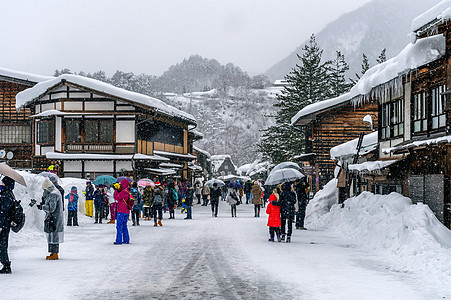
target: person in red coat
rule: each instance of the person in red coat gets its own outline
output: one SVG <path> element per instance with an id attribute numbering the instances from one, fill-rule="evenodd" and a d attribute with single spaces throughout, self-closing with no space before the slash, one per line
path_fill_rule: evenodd
<path id="1" fill-rule="evenodd" d="M 269 227 L 270 239 L 267 241 L 274 242 L 274 237 L 275 233 L 277 235 L 277 239 L 280 243 L 281 239 L 280 232 L 281 221 L 280 212 L 280 206 L 278 200 L 278 193 L 275 189 L 269 198 L 269 204 L 267 205 L 266 212 L 269 216 L 268 217 L 268 221 L 267 226 Z"/>

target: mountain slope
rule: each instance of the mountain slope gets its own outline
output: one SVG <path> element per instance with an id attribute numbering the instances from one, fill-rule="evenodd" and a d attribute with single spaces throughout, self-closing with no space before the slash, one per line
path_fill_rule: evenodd
<path id="1" fill-rule="evenodd" d="M 324 59 L 330 59 L 334 58 L 336 49 L 340 51 L 345 55 L 346 60 L 350 66 L 349 77 L 355 78 L 355 73 L 361 73 L 362 52 L 369 57 L 371 67 L 376 64 L 376 60 L 383 49 L 387 48 L 387 58 L 390 58 L 398 54 L 406 45 L 409 41 L 407 36 L 410 31 L 410 27 L 412 19 L 430 8 L 440 2 L 440 0 L 375 0 L 358 9 L 342 16 L 328 25 L 316 35 L 316 39 L 319 45 L 324 51 Z M 301 54 L 306 41 L 301 45 L 291 54 L 269 69 L 265 74 L 272 80 L 281 79 L 288 74 L 298 61 L 296 54 Z"/>

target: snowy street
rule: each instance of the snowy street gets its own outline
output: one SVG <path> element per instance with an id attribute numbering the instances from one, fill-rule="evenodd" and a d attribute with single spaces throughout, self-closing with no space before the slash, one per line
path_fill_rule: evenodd
<path id="1" fill-rule="evenodd" d="M 228 204 L 220 202 L 220 212 L 218 218 L 211 218 L 210 207 L 193 206 L 193 220 L 185 220 L 179 210 L 175 220 L 163 220 L 163 227 L 154 228 L 151 221 L 141 221 L 140 227 L 129 226 L 131 241 L 129 245 L 113 245 L 116 227 L 112 224 L 96 224 L 88 217 L 80 217 L 80 227 L 65 227 L 66 242 L 61 245 L 59 261 L 46 261 L 47 247 L 44 235 L 38 231 L 30 229 L 16 234 L 11 233 L 10 252 L 13 275 L 1 277 L 2 299 L 283 299 L 449 299 L 450 295 L 440 294 L 438 287 L 421 285 L 417 274 L 391 271 L 388 264 L 380 257 L 364 252 L 349 242 L 330 233 L 315 231 L 294 231 L 292 244 L 268 242 L 267 219 L 263 210 L 261 218 L 253 218 L 253 205 L 238 205 L 237 218 L 231 218 Z"/>

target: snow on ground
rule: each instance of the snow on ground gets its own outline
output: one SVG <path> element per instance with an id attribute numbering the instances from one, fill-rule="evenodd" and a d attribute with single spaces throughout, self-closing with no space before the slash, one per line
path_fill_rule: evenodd
<path id="1" fill-rule="evenodd" d="M 47 245 L 42 229 L 43 213 L 34 207 L 26 207 L 27 225 L 21 232 L 10 236 L 10 252 L 13 274 L 1 276 L 2 299 L 352 299 L 450 299 L 451 292 L 443 280 L 449 280 L 449 264 L 444 243 L 448 241 L 449 232 L 445 232 L 422 205 L 411 209 L 407 200 L 401 196 L 379 197 L 364 193 L 361 198 L 348 200 L 345 209 L 333 207 L 331 212 L 318 213 L 315 224 L 310 222 L 311 230 L 294 232 L 292 244 L 268 242 L 267 219 L 263 209 L 261 218 L 253 218 L 253 205 L 239 205 L 236 218 L 231 218 L 228 205 L 221 200 L 219 218 L 211 218 L 210 207 L 193 206 L 193 220 L 183 220 L 184 215 L 178 210 L 175 220 L 163 220 L 163 227 L 154 228 L 152 222 L 142 221 L 139 227 L 130 227 L 131 244 L 116 246 L 112 244 L 115 236 L 115 226 L 111 224 L 93 224 L 93 220 L 79 213 L 80 227 L 65 227 L 65 243 L 60 246 L 60 261 L 46 261 Z M 32 192 L 20 187 L 14 192 L 26 203 L 40 194 L 39 179 L 26 175 Z M 84 180 L 62 179 L 66 191 L 73 185 L 84 186 Z M 433 257 L 441 260 L 434 273 L 432 265 L 423 266 L 414 258 L 433 263 Z M 324 200 L 331 201 L 326 195 L 335 195 L 331 188 L 322 194 Z M 379 249 L 399 249 L 390 256 Z M 427 281 L 424 274 L 433 276 Z M 388 216 L 384 219 L 381 210 Z M 401 214 L 405 209 L 410 214 Z M 398 262 L 392 260 L 398 255 Z"/>

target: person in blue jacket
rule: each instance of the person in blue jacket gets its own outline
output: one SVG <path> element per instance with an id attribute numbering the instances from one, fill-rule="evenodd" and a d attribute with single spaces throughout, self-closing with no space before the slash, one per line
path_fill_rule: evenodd
<path id="1" fill-rule="evenodd" d="M 136 181 L 135 183 L 134 181 L 131 185 L 130 193 L 132 196 L 134 200 L 134 205 L 132 209 L 132 226 L 139 226 L 139 218 L 142 205 L 142 196 L 138 189 Z"/>
<path id="2" fill-rule="evenodd" d="M 73 187 L 72 185 L 71 192 L 67 195 L 65 197 L 68 201 L 67 207 L 68 211 L 68 217 L 67 226 L 79 226 L 78 223 L 78 218 L 77 214 L 78 206 L 78 200 L 79 196 L 78 195 L 77 189 L 74 185 Z"/>

